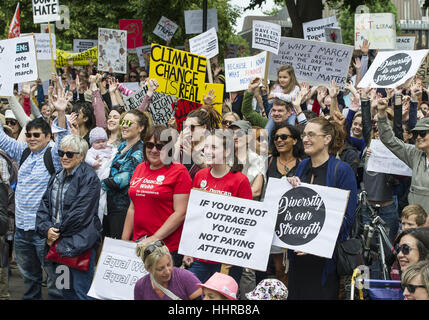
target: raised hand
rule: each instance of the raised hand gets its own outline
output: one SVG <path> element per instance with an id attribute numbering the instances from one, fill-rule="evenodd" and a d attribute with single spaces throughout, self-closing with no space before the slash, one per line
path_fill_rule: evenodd
<path id="1" fill-rule="evenodd" d="M 253 78 L 250 82 L 248 87 L 248 91 L 254 93 L 256 89 L 259 85 L 261 83 L 261 79 L 257 77 Z"/>
<path id="2" fill-rule="evenodd" d="M 78 124 L 78 114 L 76 113 L 71 113 L 69 117 L 68 116 L 68 121 L 70 129 L 71 134 L 80 135 L 80 132 Z"/>
<path id="3" fill-rule="evenodd" d="M 368 40 L 365 39 L 360 47 L 360 49 L 362 53 L 362 55 L 368 55 L 370 44 L 368 41 Z"/>
<path id="4" fill-rule="evenodd" d="M 211 106 L 216 97 L 215 92 L 213 89 L 210 89 L 206 97 L 203 93 L 203 97 L 204 105 L 206 105 Z"/>
<path id="5" fill-rule="evenodd" d="M 57 95 L 55 95 L 53 96 L 53 100 L 52 102 L 55 108 L 58 112 L 65 112 L 68 102 L 71 100 L 70 97 L 67 97 L 65 89 L 59 89 Z"/>
<path id="6" fill-rule="evenodd" d="M 354 66 L 356 70 L 360 70 L 361 68 L 361 59 L 358 57 L 356 57 L 354 62 L 353 65 Z"/>

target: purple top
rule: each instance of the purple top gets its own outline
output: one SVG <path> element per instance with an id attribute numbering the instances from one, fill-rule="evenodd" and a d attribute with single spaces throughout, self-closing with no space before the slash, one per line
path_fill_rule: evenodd
<path id="1" fill-rule="evenodd" d="M 178 268 L 174 267 L 172 275 L 167 288 L 177 296 L 183 300 L 189 300 L 189 296 L 200 288 L 196 285 L 200 282 L 196 276 L 191 272 L 185 269 Z M 149 273 L 147 275 L 137 281 L 134 290 L 134 300 L 173 300 L 166 295 L 160 298 L 153 288 L 151 282 Z"/>

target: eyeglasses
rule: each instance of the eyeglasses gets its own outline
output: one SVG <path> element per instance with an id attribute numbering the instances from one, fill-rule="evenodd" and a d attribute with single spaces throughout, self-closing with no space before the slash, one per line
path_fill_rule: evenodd
<path id="1" fill-rule="evenodd" d="M 160 247 L 158 248 L 165 246 L 164 242 L 161 240 L 157 240 L 157 241 L 153 243 L 153 244 L 149 246 L 144 250 L 143 257 L 143 261 L 145 261 L 148 256 L 154 252 L 157 247 Z"/>
<path id="2" fill-rule="evenodd" d="M 222 125 L 229 125 L 227 126 L 232 125 L 230 124 L 234 121 L 222 120 Z"/>
<path id="3" fill-rule="evenodd" d="M 404 292 L 406 288 L 410 293 L 415 293 L 416 289 L 418 288 L 422 288 L 426 289 L 426 286 L 422 285 L 403 284 L 401 284 L 401 287 Z"/>
<path id="4" fill-rule="evenodd" d="M 317 136 L 328 136 L 325 134 L 318 134 L 311 132 L 307 133 L 309 134 L 305 133 L 301 134 L 301 139 L 304 140 L 304 138 L 309 137 L 307 138 L 312 139 Z"/>
<path id="5" fill-rule="evenodd" d="M 124 126 L 129 127 L 135 122 L 133 122 L 129 120 L 123 120 L 120 122 L 120 126 Z"/>
<path id="6" fill-rule="evenodd" d="M 79 152 L 73 152 L 69 151 L 65 152 L 61 150 L 58 150 L 58 154 L 60 158 L 64 158 L 63 157 L 65 154 L 67 158 L 72 159 L 74 156 L 75 155 L 79 154 Z"/>
<path id="7" fill-rule="evenodd" d="M 161 151 L 162 149 L 165 145 L 160 143 L 161 144 L 156 144 L 152 142 L 146 142 L 146 148 L 150 150 L 152 150 L 155 146 L 158 151 Z"/>
<path id="8" fill-rule="evenodd" d="M 10 125 L 14 126 L 18 123 L 17 120 L 9 119 L 8 119 L 4 122 L 6 122 L 6 125 Z"/>
<path id="9" fill-rule="evenodd" d="M 425 137 L 428 132 L 427 130 L 417 130 L 413 131 L 413 134 L 416 139 L 419 135 L 421 138 L 425 138 Z"/>
<path id="10" fill-rule="evenodd" d="M 405 255 L 409 255 L 407 254 L 411 253 L 409 252 L 415 248 L 411 248 L 408 244 L 404 244 L 400 245 L 396 245 L 396 248 L 395 249 L 397 253 L 401 252 Z"/>
<path id="11" fill-rule="evenodd" d="M 25 133 L 25 136 L 28 138 L 34 137 L 35 138 L 40 138 L 41 134 L 42 133 L 37 132 L 35 133 Z"/>
<path id="12" fill-rule="evenodd" d="M 292 137 L 292 135 L 284 134 L 277 135 L 277 133 L 274 137 L 274 141 L 276 141 L 280 138 L 282 140 L 286 140 L 290 137 Z"/>
<path id="13" fill-rule="evenodd" d="M 130 78 L 137 78 L 137 76 L 135 75 L 130 75 Z"/>

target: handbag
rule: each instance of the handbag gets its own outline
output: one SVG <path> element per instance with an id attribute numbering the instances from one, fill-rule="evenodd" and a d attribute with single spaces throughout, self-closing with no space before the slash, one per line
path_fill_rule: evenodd
<path id="1" fill-rule="evenodd" d="M 352 275 L 355 268 L 359 266 L 364 264 L 362 254 L 362 244 L 360 240 L 355 238 L 351 238 L 339 244 L 337 248 L 337 274 L 340 276 L 348 276 Z"/>
<path id="2" fill-rule="evenodd" d="M 90 249 L 84 253 L 78 256 L 74 257 L 65 257 L 60 255 L 57 251 L 57 245 L 58 241 L 56 241 L 50 248 L 45 258 L 48 260 L 80 270 L 85 271 L 89 271 L 89 266 L 92 250 Z"/>

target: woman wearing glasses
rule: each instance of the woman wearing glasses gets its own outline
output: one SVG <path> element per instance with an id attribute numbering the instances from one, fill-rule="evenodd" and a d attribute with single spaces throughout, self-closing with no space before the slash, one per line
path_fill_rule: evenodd
<path id="1" fill-rule="evenodd" d="M 234 122 L 240 120 L 240 118 L 237 113 L 231 112 L 227 112 L 229 113 L 225 113 L 222 118 L 222 128 L 225 129 L 229 128 L 230 125 Z"/>
<path id="2" fill-rule="evenodd" d="M 171 140 L 173 132 L 162 125 L 158 125 L 151 128 L 143 147 L 144 162 L 137 166 L 132 177 L 129 190 L 131 201 L 127 214 L 122 234 L 122 240 L 131 240 L 146 243 L 156 240 L 163 240 L 173 257 L 175 267 L 181 265 L 183 257 L 177 253 L 186 212 L 192 181 L 185 166 L 171 161 L 171 151 L 167 148 L 174 146 Z M 166 141 L 170 139 L 168 146 Z"/>
<path id="3" fill-rule="evenodd" d="M 125 140 L 119 145 L 117 153 L 112 162 L 109 178 L 102 180 L 102 187 L 107 193 L 107 215 L 103 220 L 103 232 L 104 236 L 120 239 L 130 201 L 128 194 L 128 190 L 131 178 L 137 165 L 141 163 L 143 156 L 142 150 L 143 140 L 148 128 L 149 122 L 147 116 L 138 110 L 132 110 L 126 113 L 120 124 L 122 138 Z"/>
<path id="4" fill-rule="evenodd" d="M 306 183 L 338 188 L 350 191 L 349 199 L 343 221 L 337 239 L 337 244 L 346 240 L 354 221 L 357 198 L 357 186 L 352 168 L 346 163 L 339 160 L 334 156 L 341 148 L 344 142 L 340 137 L 339 133 L 341 129 L 339 124 L 319 117 L 309 120 L 301 136 L 304 147 L 304 152 L 310 157 L 302 160 L 299 164 L 294 177 L 286 179 L 295 187 L 302 182 Z M 289 267 L 288 278 L 289 299 L 297 300 L 316 299 L 325 299 L 334 300 L 338 299 L 339 287 L 339 278 L 336 272 L 336 262 L 335 251 L 332 259 L 322 258 L 317 256 L 291 250 L 288 250 Z"/>
<path id="5" fill-rule="evenodd" d="M 137 245 L 136 254 L 142 259 L 145 269 L 150 273 L 138 280 L 134 288 L 134 300 L 192 300 L 196 299 L 200 300 L 202 295 L 202 289 L 197 285 L 201 283 L 194 274 L 186 269 L 178 268 L 173 265 L 173 259 L 167 246 L 160 240 L 146 242 L 142 242 Z"/>
<path id="6" fill-rule="evenodd" d="M 421 261 L 409 267 L 404 273 L 401 280 L 401 283 L 405 300 L 429 300 L 429 260 L 424 260 L 426 261 Z"/>
<path id="7" fill-rule="evenodd" d="M 101 223 L 98 217 L 98 206 L 100 194 L 100 181 L 92 168 L 84 162 L 85 155 L 88 150 L 88 145 L 84 139 L 77 135 L 68 135 L 62 139 L 58 153 L 63 169 L 51 177 L 37 213 L 36 222 L 36 231 L 42 238 L 46 238 L 46 242 L 50 247 L 57 241 L 57 251 L 61 256 L 70 257 L 77 257 L 91 249 L 91 255 L 88 272 L 70 268 L 70 288 L 61 290 L 64 299 L 73 300 L 86 300 L 91 299 L 87 296 L 94 274 L 96 250 L 101 243 Z M 56 265 L 54 263 L 52 273 L 55 274 Z"/>
<path id="8" fill-rule="evenodd" d="M 397 259 L 399 263 L 402 274 L 408 267 L 419 261 L 425 260 L 429 258 L 429 229 L 424 227 L 420 227 L 418 228 L 414 228 L 408 229 L 400 233 L 395 241 L 395 246 L 397 254 Z"/>

